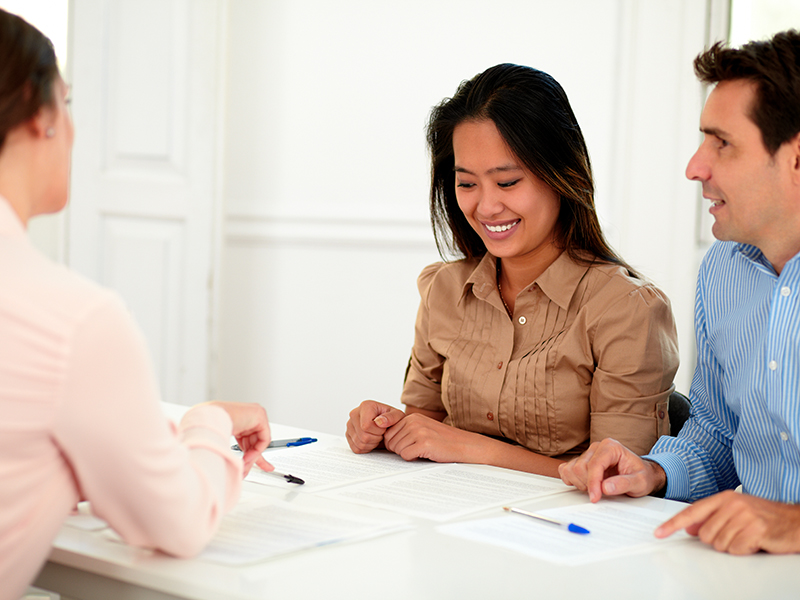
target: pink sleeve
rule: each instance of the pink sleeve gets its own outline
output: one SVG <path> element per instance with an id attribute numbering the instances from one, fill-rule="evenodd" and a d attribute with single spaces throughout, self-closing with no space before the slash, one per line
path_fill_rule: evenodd
<path id="1" fill-rule="evenodd" d="M 192 556 L 202 549 L 216 530 L 220 519 L 235 503 L 241 487 L 242 461 L 230 451 L 231 421 L 224 409 L 207 405 L 195 407 L 186 413 L 177 431 L 161 412 L 156 384 L 143 338 L 122 304 L 114 295 L 84 318 L 72 338 L 63 390 L 62 404 L 53 424 L 56 440 L 74 472 L 82 497 L 91 502 L 94 512 L 106 520 L 128 543 L 158 549 L 177 556 Z"/>

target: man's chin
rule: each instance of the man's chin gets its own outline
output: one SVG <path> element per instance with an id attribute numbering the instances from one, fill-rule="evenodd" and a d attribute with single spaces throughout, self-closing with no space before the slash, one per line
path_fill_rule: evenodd
<path id="1" fill-rule="evenodd" d="M 726 230 L 726 228 L 720 225 L 719 222 L 715 222 L 712 226 L 712 234 L 714 238 L 720 241 L 735 241 L 734 238 L 729 231 Z"/>

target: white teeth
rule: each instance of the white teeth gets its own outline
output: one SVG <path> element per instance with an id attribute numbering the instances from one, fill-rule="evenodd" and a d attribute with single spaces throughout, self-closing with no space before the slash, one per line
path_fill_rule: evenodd
<path id="1" fill-rule="evenodd" d="M 515 222 L 500 226 L 494 226 L 486 225 L 486 228 L 491 232 L 503 232 L 508 230 L 517 225 L 519 221 L 515 221 Z"/>

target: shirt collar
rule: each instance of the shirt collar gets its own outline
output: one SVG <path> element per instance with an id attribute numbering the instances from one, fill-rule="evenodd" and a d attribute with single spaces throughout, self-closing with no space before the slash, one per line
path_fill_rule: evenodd
<path id="1" fill-rule="evenodd" d="M 758 247 L 752 245 L 741 243 L 735 243 L 731 252 L 737 252 L 742 255 L 745 259 L 753 263 L 759 269 L 768 273 L 773 276 L 778 276 L 773 266 Z M 787 261 L 785 267 L 800 262 L 800 252 Z"/>
<path id="2" fill-rule="evenodd" d="M 566 252 L 562 252 L 556 260 L 532 283 L 536 283 L 544 293 L 556 304 L 566 311 L 580 282 L 590 266 L 577 263 Z M 485 300 L 497 288 L 496 267 L 496 258 L 487 252 L 465 282 L 462 292 L 462 298 L 471 288 L 476 297 Z"/>
<path id="3" fill-rule="evenodd" d="M 497 287 L 496 270 L 496 257 L 487 252 L 479 262 L 465 282 L 462 289 L 462 299 L 471 288 L 476 297 L 485 300 Z"/>
<path id="4" fill-rule="evenodd" d="M 755 246 L 743 243 L 733 243 L 731 251 L 732 254 L 737 253 L 741 255 L 744 259 L 752 263 L 758 269 L 774 277 L 778 276 L 774 268 L 759 248 Z"/>
<path id="5" fill-rule="evenodd" d="M 582 264 L 575 262 L 565 250 L 536 281 L 539 286 L 548 297 L 562 309 L 567 310 L 580 282 L 590 267 L 589 264 Z"/>
<path id="6" fill-rule="evenodd" d="M 0 195 L 0 235 L 26 237 L 26 230 L 19 217 L 6 198 Z"/>

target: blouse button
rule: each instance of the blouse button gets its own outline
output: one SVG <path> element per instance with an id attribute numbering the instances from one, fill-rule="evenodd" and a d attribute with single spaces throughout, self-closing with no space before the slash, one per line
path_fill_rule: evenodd
<path id="1" fill-rule="evenodd" d="M 494 416 L 492 412 L 488 412 L 486 416 L 489 421 L 493 421 L 494 420 Z"/>
<path id="2" fill-rule="evenodd" d="M 664 419 L 665 417 L 665 413 L 662 409 L 662 411 L 659 411 L 658 415 L 660 419 Z"/>
<path id="3" fill-rule="evenodd" d="M 527 320 L 525 316 L 520 316 L 518 320 L 518 322 L 522 325 L 524 325 L 525 324 Z"/>
<path id="4" fill-rule="evenodd" d="M 503 362 L 502 361 L 497 364 L 497 368 L 498 370 L 502 368 L 503 364 Z"/>

